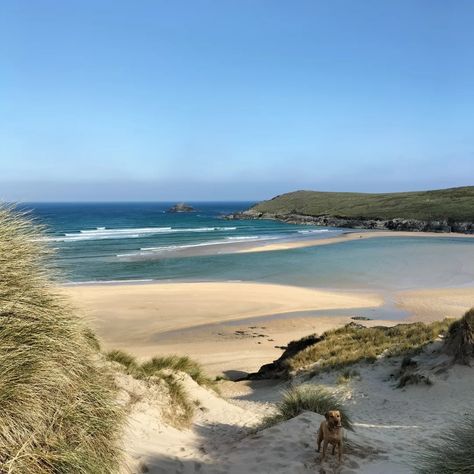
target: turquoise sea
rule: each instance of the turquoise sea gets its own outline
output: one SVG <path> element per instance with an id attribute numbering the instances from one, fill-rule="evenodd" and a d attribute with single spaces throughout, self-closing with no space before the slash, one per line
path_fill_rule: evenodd
<path id="1" fill-rule="evenodd" d="M 31 203 L 20 206 L 29 209 L 37 220 L 48 227 L 46 239 L 56 250 L 56 265 L 60 268 L 65 282 L 96 282 L 174 280 L 237 280 L 271 282 L 313 287 L 360 289 L 406 289 L 424 287 L 466 286 L 474 284 L 474 239 L 409 237 L 405 238 L 380 238 L 351 241 L 329 245 L 260 253 L 236 253 L 242 246 L 287 240 L 331 237 L 350 230 L 286 224 L 274 221 L 230 221 L 223 219 L 224 215 L 247 208 L 251 202 L 191 203 L 197 212 L 176 214 L 166 212 L 174 203 Z"/>

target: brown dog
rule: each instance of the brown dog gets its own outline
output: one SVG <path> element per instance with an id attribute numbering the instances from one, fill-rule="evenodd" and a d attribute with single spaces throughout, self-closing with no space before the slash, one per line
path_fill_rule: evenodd
<path id="1" fill-rule="evenodd" d="M 325 460 L 328 443 L 332 443 L 333 447 L 332 453 L 334 456 L 336 447 L 338 445 L 338 457 L 339 463 L 341 462 L 343 449 L 343 438 L 342 419 L 340 411 L 336 410 L 332 410 L 325 413 L 326 420 L 322 421 L 320 425 L 317 444 L 318 444 L 318 452 L 320 452 L 321 443 L 323 442 L 323 449 L 321 461 Z"/>

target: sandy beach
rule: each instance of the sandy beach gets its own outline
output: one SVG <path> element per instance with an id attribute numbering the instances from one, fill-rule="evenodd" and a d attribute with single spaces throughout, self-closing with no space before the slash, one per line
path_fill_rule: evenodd
<path id="1" fill-rule="evenodd" d="M 198 362 L 211 377 L 223 376 L 230 381 L 218 381 L 219 394 L 200 386 L 185 373 L 178 372 L 174 375 L 197 408 L 191 425 L 183 430 L 171 425 L 165 415 L 172 402 L 166 390 L 118 371 L 116 377 L 120 400 L 129 410 L 122 442 L 126 456 L 121 473 L 202 472 L 208 474 L 264 472 L 286 473 L 329 472 L 376 474 L 383 472 L 408 474 L 412 447 L 438 435 L 438 427 L 451 423 L 453 402 L 465 413 L 472 404 L 471 396 L 474 381 L 471 367 L 455 367 L 444 373 L 447 356 L 438 352 L 444 340 L 439 338 L 418 355 L 416 363 L 431 382 L 399 390 L 395 378 L 404 357 L 378 357 L 374 364 L 358 363 L 354 366 L 358 376 L 345 383 L 339 381 L 342 371 L 337 369 L 308 379 L 298 375 L 291 380 L 241 380 L 248 373 L 258 371 L 261 366 L 279 358 L 290 341 L 355 322 L 368 327 L 418 321 L 429 322 L 446 318 L 460 318 L 474 303 L 474 292 L 467 254 L 459 253 L 452 266 L 445 266 L 432 288 L 417 288 L 418 284 L 430 285 L 430 279 L 406 279 L 409 256 L 391 270 L 395 284 L 368 287 L 377 276 L 370 276 L 355 290 L 342 290 L 342 280 L 334 279 L 334 289 L 313 288 L 271 283 L 248 281 L 178 281 L 68 285 L 62 288 L 100 338 L 103 350 L 122 349 L 144 362 L 155 356 L 185 355 Z M 356 434 L 346 434 L 351 443 L 341 471 L 332 458 L 323 466 L 313 444 L 322 415 L 305 412 L 296 417 L 255 433 L 255 429 L 266 416 L 274 413 L 286 389 L 303 382 L 323 387 L 341 398 L 354 417 Z M 212 252 L 266 252 L 379 238 L 404 238 L 470 239 L 470 235 L 371 231 L 346 233 L 334 238 L 252 243 L 213 248 Z M 293 267 L 297 273 L 303 271 L 296 260 Z M 431 270 L 430 259 L 419 260 Z M 357 269 L 363 273 L 366 269 L 363 261 Z M 385 261 L 387 265 L 395 264 L 392 256 Z"/>
<path id="2" fill-rule="evenodd" d="M 171 426 L 163 417 L 168 401 L 164 392 L 130 376 L 117 374 L 116 381 L 122 402 L 129 407 L 128 422 L 123 440 L 126 460 L 121 473 L 203 472 L 207 474 L 265 472 L 329 472 L 377 474 L 381 472 L 407 474 L 412 448 L 423 437 L 437 436 L 437 426 L 445 425 L 450 418 L 453 400 L 463 413 L 471 406 L 473 380 L 470 367 L 455 367 L 448 374 L 437 371 L 437 365 L 446 362 L 442 355 L 434 359 L 431 349 L 417 357 L 420 365 L 428 368 L 433 386 L 417 386 L 401 390 L 396 388 L 391 378 L 401 363 L 402 357 L 378 360 L 376 364 L 356 364 L 359 377 L 346 384 L 339 384 L 337 370 L 312 378 L 309 383 L 323 386 L 340 396 L 354 415 L 356 434 L 348 434 L 352 447 L 346 454 L 343 470 L 339 470 L 332 456 L 324 469 L 313 445 L 321 415 L 308 412 L 255 434 L 254 430 L 265 416 L 272 413 L 288 384 L 282 380 L 219 382 L 220 396 L 200 386 L 184 373 L 177 375 L 190 398 L 199 406 L 191 427 L 183 430 Z M 381 311 L 385 299 L 379 294 L 315 290 L 281 285 L 235 282 L 205 282 L 200 283 L 157 283 L 151 284 L 75 286 L 64 288 L 101 338 L 105 349 L 125 349 L 141 359 L 168 354 L 188 355 L 203 364 L 207 373 L 236 379 L 279 357 L 288 341 L 313 333 L 318 333 L 351 322 L 346 310 L 366 307 Z M 408 312 L 410 320 L 433 320 L 448 316 L 459 317 L 474 302 L 474 287 L 445 289 L 424 289 L 400 292 L 390 296 L 396 305 Z M 331 316 L 294 316 L 295 310 L 330 310 Z M 367 326 L 397 324 L 400 320 L 374 320 L 360 322 Z M 336 316 L 338 308 L 346 315 Z"/>
<path id="3" fill-rule="evenodd" d="M 0 192 L 0 474 L 474 474 L 474 136 L 472 132 L 474 65 L 474 2 L 384 1 L 100 1 L 5 1 L 1 9 L 3 44 Z"/>
<path id="4" fill-rule="evenodd" d="M 106 347 L 125 349 L 142 358 L 165 353 L 177 353 L 190 355 L 204 364 L 210 371 L 219 373 L 226 370 L 255 370 L 268 358 L 278 357 L 282 350 L 274 347 L 287 344 L 289 340 L 317 331 L 322 331 L 348 321 L 349 317 L 278 319 L 259 324 L 255 323 L 254 318 L 270 315 L 279 315 L 300 311 L 346 309 L 360 307 L 379 307 L 384 299 L 373 293 L 356 293 L 315 290 L 283 285 L 235 282 L 203 282 L 199 283 L 168 283 L 121 285 L 78 285 L 64 288 L 75 304 L 101 337 Z"/>
<path id="5" fill-rule="evenodd" d="M 126 350 L 141 358 L 147 358 L 161 354 L 186 354 L 201 362 L 211 374 L 215 374 L 257 370 L 263 364 L 280 356 L 282 347 L 290 341 L 312 333 L 319 333 L 352 321 L 346 310 L 354 309 L 353 315 L 359 314 L 356 308 L 382 308 L 384 296 L 374 293 L 317 290 L 291 286 L 246 282 L 195 282 L 189 283 L 165 283 L 110 285 L 82 285 L 65 287 L 64 291 L 71 296 L 74 303 L 100 336 L 106 349 L 118 348 Z M 474 303 L 474 288 L 437 289 L 402 292 L 394 295 L 395 304 L 409 313 L 409 319 L 429 321 L 446 317 L 458 317 Z M 381 324 L 390 325 L 399 321 L 374 319 L 363 323 L 369 325 Z M 316 311 L 329 310 L 331 315 L 297 315 L 302 311 Z"/>

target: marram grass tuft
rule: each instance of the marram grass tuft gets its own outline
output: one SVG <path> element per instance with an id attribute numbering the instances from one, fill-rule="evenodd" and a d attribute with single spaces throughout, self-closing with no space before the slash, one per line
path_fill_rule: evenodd
<path id="1" fill-rule="evenodd" d="M 72 474 L 109 474 L 117 471 L 120 460 L 119 441 L 123 416 L 116 403 L 116 396 L 112 377 L 99 358 L 97 340 L 75 315 L 67 303 L 55 289 L 49 261 L 50 251 L 41 240 L 41 230 L 25 215 L 4 207 L 0 211 L 0 473 L 25 474 L 59 473 Z"/>

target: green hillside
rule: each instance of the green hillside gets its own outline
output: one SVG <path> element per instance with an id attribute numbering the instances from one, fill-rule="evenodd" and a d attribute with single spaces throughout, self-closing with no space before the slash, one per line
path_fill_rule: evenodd
<path id="1" fill-rule="evenodd" d="M 367 219 L 389 219 L 398 218 L 423 220 L 446 219 L 458 222 L 474 222 L 474 186 L 455 188 L 429 191 L 375 194 L 336 192 L 297 191 L 281 195 L 269 200 L 260 203 L 251 208 L 251 212 L 275 214 L 298 214 L 314 216 L 328 216 Z"/>

